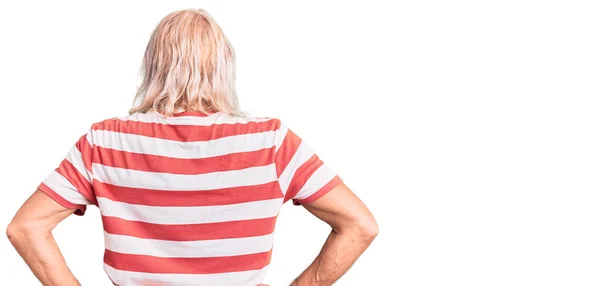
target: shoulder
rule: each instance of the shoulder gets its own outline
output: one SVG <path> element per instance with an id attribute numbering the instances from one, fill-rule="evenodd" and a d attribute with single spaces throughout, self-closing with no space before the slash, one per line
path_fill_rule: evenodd
<path id="1" fill-rule="evenodd" d="M 103 120 L 95 122 L 91 125 L 91 130 L 103 130 L 109 128 L 113 128 L 117 126 L 126 124 L 145 123 L 163 123 L 160 117 L 154 115 L 150 113 L 135 113 L 130 115 L 123 115 L 107 118 Z"/>
<path id="2" fill-rule="evenodd" d="M 125 115 L 112 117 L 92 123 L 89 129 L 89 133 L 95 134 L 99 131 L 120 131 L 123 127 L 125 125 L 135 122 L 139 122 L 141 121 L 138 114 L 134 114 L 132 115 Z"/>
<path id="3" fill-rule="evenodd" d="M 133 125 L 146 124 L 181 125 L 192 125 L 203 126 L 222 125 L 226 126 L 231 125 L 245 126 L 251 129 L 258 129 L 264 131 L 282 131 L 287 132 L 287 128 L 281 119 L 275 117 L 257 116 L 237 116 L 221 113 L 216 114 L 206 117 L 188 117 L 168 118 L 149 113 L 137 113 L 130 115 L 112 117 L 96 122 L 91 125 L 91 130 L 110 130 L 117 131 L 120 127 L 125 126 L 133 127 Z"/>
<path id="4" fill-rule="evenodd" d="M 257 128 L 264 131 L 275 131 L 281 129 L 282 126 L 284 126 L 280 119 L 275 117 L 253 116 L 237 116 L 225 114 L 218 114 L 215 118 L 215 124 L 233 124 L 237 125 L 246 126 L 253 129 Z"/>

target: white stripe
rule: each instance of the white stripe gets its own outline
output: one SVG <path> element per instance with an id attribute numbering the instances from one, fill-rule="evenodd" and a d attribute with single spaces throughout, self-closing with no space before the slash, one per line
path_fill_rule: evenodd
<path id="1" fill-rule="evenodd" d="M 247 285 L 259 285 L 264 279 L 268 270 L 268 266 L 258 270 L 245 271 L 211 274 L 161 274 L 137 272 L 118 270 L 104 263 L 104 270 L 114 283 L 118 285 L 170 285 L 185 286 L 208 285 L 224 285 L 228 286 Z"/>
<path id="2" fill-rule="evenodd" d="M 212 190 L 232 187 L 256 185 L 268 183 L 277 180 L 274 163 L 269 165 L 246 168 L 245 169 L 199 174 L 175 174 L 143 171 L 121 168 L 112 167 L 94 163 L 92 165 L 94 177 L 99 181 L 119 186 L 159 190 L 189 191 L 208 190 Z"/>
<path id="3" fill-rule="evenodd" d="M 88 143 L 91 147 L 94 147 L 93 139 L 92 137 L 92 133 L 90 130 L 86 135 L 86 139 Z"/>
<path id="4" fill-rule="evenodd" d="M 219 257 L 243 255 L 266 252 L 272 249 L 273 243 L 273 234 L 251 237 L 208 240 L 194 241 L 175 241 L 147 239 L 130 236 L 110 234 L 105 232 L 105 239 L 106 249 L 116 252 L 128 254 L 147 255 L 166 258 L 189 257 L 193 258 L 208 257 Z"/>
<path id="5" fill-rule="evenodd" d="M 257 201 L 237 204 L 213 206 L 183 207 L 179 206 L 175 207 L 165 207 L 136 205 L 113 201 L 102 197 L 98 197 L 98 202 L 100 211 L 103 216 L 107 216 L 116 217 L 127 220 L 145 222 L 157 224 L 171 224 L 175 225 L 211 223 L 267 218 L 275 217 L 278 213 L 283 202 L 283 198 Z"/>
<path id="6" fill-rule="evenodd" d="M 85 179 L 90 183 L 92 182 L 91 177 L 90 175 L 85 167 L 82 157 L 82 155 L 78 149 L 76 148 L 78 147 L 72 147 L 72 148 L 69 153 L 66 157 L 66 160 L 70 162 Z"/>
<path id="7" fill-rule="evenodd" d="M 326 165 L 322 165 L 322 166 L 318 168 L 304 184 L 300 190 L 294 198 L 297 199 L 304 199 L 309 197 L 319 190 L 333 179 L 336 175 L 334 171 Z"/>
<path id="8" fill-rule="evenodd" d="M 234 116 L 222 113 L 218 113 L 206 116 L 188 116 L 166 117 L 156 112 L 153 111 L 145 113 L 138 113 L 128 116 L 115 118 L 124 121 L 132 121 L 148 123 L 175 125 L 210 126 L 216 124 L 239 124 L 237 123 L 246 124 L 252 122 L 266 122 L 274 118 L 258 118 Z"/>
<path id="9" fill-rule="evenodd" d="M 65 178 L 61 174 L 56 171 L 54 171 L 42 182 L 46 185 L 65 200 L 73 204 L 82 205 L 86 205 L 91 204 L 82 194 L 78 192 L 76 188 Z"/>
<path id="10" fill-rule="evenodd" d="M 280 187 L 284 195 L 285 196 L 290 184 L 293 177 L 299 167 L 312 157 L 314 153 L 312 149 L 305 143 L 302 141 L 296 152 L 286 167 L 281 174 L 279 178 Z"/>
<path id="11" fill-rule="evenodd" d="M 279 130 L 276 131 L 275 136 L 275 143 L 276 151 L 275 149 L 276 153 L 282 145 L 286 136 L 288 132 L 288 128 L 285 125 L 281 124 Z"/>
<path id="12" fill-rule="evenodd" d="M 205 158 L 225 155 L 233 153 L 254 151 L 273 147 L 273 136 L 275 131 L 237 135 L 220 138 L 215 140 L 186 142 L 156 138 L 133 134 L 129 134 L 103 130 L 92 130 L 95 146 L 128 152 L 164 156 L 174 158 Z"/>

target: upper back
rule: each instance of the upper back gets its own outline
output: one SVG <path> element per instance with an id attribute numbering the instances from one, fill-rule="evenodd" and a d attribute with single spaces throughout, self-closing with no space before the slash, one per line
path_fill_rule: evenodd
<path id="1" fill-rule="evenodd" d="M 94 124 L 92 128 L 94 189 L 103 220 L 106 244 L 105 269 L 115 283 L 121 285 L 133 283 L 130 272 L 166 274 L 171 273 L 181 274 L 179 283 L 169 280 L 172 285 L 187 285 L 192 280 L 199 285 L 250 285 L 255 281 L 260 282 L 270 259 L 275 220 L 284 199 L 278 182 L 275 164 L 276 132 L 280 126 L 279 120 L 268 118 L 241 118 L 219 113 L 205 115 L 195 112 L 183 112 L 174 117 L 166 117 L 154 112 L 135 114 L 127 117 L 110 119 Z M 139 278 L 154 282 L 162 280 L 147 278 L 147 274 Z"/>
<path id="2" fill-rule="evenodd" d="M 275 222 L 282 204 L 290 199 L 300 205 L 315 201 L 341 183 L 341 179 L 315 155 L 311 148 L 276 118 L 246 118 L 217 113 L 208 115 L 197 112 L 184 112 L 170 118 L 154 112 L 146 112 L 119 118 L 114 118 L 93 124 L 91 130 L 79 139 L 59 166 L 39 185 L 40 189 L 65 207 L 76 209 L 75 214 L 85 214 L 86 205 L 96 204 L 100 209 L 105 235 L 104 269 L 116 285 L 259 285 L 265 275 L 270 262 Z"/>

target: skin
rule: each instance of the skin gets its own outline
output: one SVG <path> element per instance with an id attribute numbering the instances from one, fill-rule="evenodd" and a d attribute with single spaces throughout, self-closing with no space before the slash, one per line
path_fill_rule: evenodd
<path id="1" fill-rule="evenodd" d="M 307 210 L 317 217 L 331 226 L 332 230 L 318 256 L 312 263 L 291 285 L 296 286 L 312 286 L 331 285 L 345 273 L 370 244 L 378 233 L 378 227 L 371 213 L 358 197 L 344 184 L 340 184 L 317 201 L 304 205 Z M 72 214 L 76 210 L 64 208 L 38 189 L 21 207 L 7 228 L 7 234 L 10 241 L 38 279 L 45 285 L 75 286 L 80 285 L 68 267 L 51 233 L 57 224 Z"/>
<path id="2" fill-rule="evenodd" d="M 57 224 L 72 214 L 76 210 L 64 208 L 38 189 L 23 205 L 18 211 L 7 229 L 7 234 L 10 241 L 42 284 L 50 286 L 59 285 L 70 286 L 80 285 L 68 268 L 51 232 Z"/>
<path id="3" fill-rule="evenodd" d="M 307 210 L 317 217 L 331 226 L 332 230 L 318 256 L 312 263 L 291 285 L 296 286 L 316 286 L 331 285 L 341 277 L 367 248 L 378 234 L 378 226 L 372 214 L 360 199 L 345 185 L 341 184 L 319 199 L 312 203 L 304 205 Z"/>

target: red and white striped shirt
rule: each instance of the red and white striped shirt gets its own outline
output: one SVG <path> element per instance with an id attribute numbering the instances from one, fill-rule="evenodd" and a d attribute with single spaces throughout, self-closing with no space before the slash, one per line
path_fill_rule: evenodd
<path id="1" fill-rule="evenodd" d="M 219 113 L 208 114 L 187 111 L 168 118 L 156 112 L 139 113 L 120 118 L 109 119 L 92 125 L 91 130 L 78 141 L 57 169 L 44 180 L 39 189 L 65 207 L 77 209 L 76 214 L 83 215 L 87 205 L 95 204 L 100 209 L 105 235 L 104 269 L 115 285 L 258 285 L 264 279 L 271 257 L 275 222 L 282 204 L 289 200 L 299 204 L 315 201 L 340 183 L 341 179 L 314 154 L 311 148 L 277 119 L 269 118 L 241 118 Z"/>

